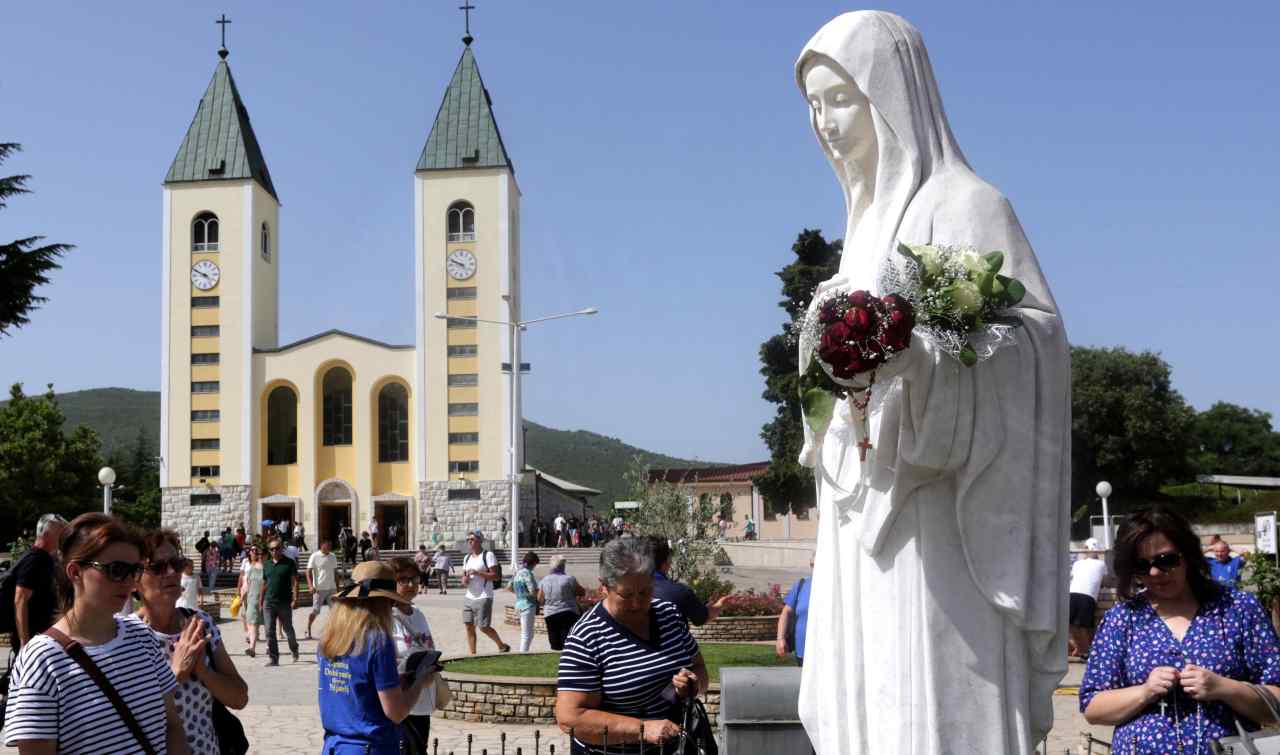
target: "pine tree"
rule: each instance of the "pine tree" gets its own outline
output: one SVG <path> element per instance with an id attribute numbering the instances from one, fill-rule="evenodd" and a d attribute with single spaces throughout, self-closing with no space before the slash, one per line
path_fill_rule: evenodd
<path id="1" fill-rule="evenodd" d="M 804 314 L 817 285 L 835 275 L 839 268 L 842 241 L 826 242 L 820 231 L 804 229 L 791 249 L 797 259 L 777 273 L 782 282 L 783 299 L 778 303 L 787 313 L 789 319 L 781 328 L 782 332 L 766 341 L 760 349 L 762 365 L 760 372 L 765 378 L 764 399 L 778 405 L 775 417 L 763 427 L 761 435 L 771 452 L 770 466 L 764 475 L 755 481 L 770 509 L 776 512 L 802 511 L 816 504 L 812 472 L 796 462 L 803 444 L 802 416 L 800 407 L 797 345 L 790 334 L 791 324 Z"/>
<path id="2" fill-rule="evenodd" d="M 28 324 L 30 313 L 46 301 L 45 297 L 35 295 L 34 290 L 39 286 L 49 283 L 48 273 L 61 267 L 56 260 L 74 247 L 66 244 L 37 245 L 44 240 L 44 236 L 31 236 L 0 245 L 0 335 L 8 335 L 12 329 Z M 6 208 L 8 197 L 31 192 L 25 187 L 30 175 L 14 175 L 0 178 L 0 209 Z M 0 143 L 0 163 L 22 148 L 17 143 Z"/>

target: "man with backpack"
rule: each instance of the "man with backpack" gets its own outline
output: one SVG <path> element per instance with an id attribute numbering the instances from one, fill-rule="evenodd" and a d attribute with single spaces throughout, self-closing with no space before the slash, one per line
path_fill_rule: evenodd
<path id="1" fill-rule="evenodd" d="M 31 549 L 19 559 L 0 585 L 0 630 L 10 633 L 12 649 L 15 653 L 34 636 L 43 632 L 53 624 L 56 597 L 56 570 L 58 566 L 59 541 L 67 525 L 67 521 L 57 514 L 45 514 L 37 521 L 35 541 Z"/>
<path id="2" fill-rule="evenodd" d="M 510 646 L 503 641 L 491 625 L 494 600 L 494 588 L 501 585 L 501 568 L 493 552 L 484 548 L 484 534 L 478 529 L 468 533 L 466 540 L 470 550 L 464 561 L 462 583 L 465 589 L 463 617 L 470 655 L 476 654 L 476 631 L 477 627 L 498 646 L 501 653 L 510 652 Z"/>

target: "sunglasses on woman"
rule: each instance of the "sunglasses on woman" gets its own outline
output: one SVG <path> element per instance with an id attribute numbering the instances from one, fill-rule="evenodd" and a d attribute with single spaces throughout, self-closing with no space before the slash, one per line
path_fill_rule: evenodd
<path id="1" fill-rule="evenodd" d="M 1134 564 L 1138 574 L 1148 574 L 1153 566 L 1162 573 L 1169 573 L 1179 566 L 1182 562 L 1182 555 L 1177 552 L 1167 552 L 1156 556 L 1150 560 L 1139 558 L 1135 559 Z"/>
<path id="2" fill-rule="evenodd" d="M 91 560 L 76 562 L 101 571 L 110 581 L 119 583 L 132 581 L 136 580 L 144 567 L 140 562 L 114 561 L 107 563 Z"/>
<path id="3" fill-rule="evenodd" d="M 183 573 L 188 565 L 191 563 L 189 559 L 182 557 L 176 557 L 166 560 L 155 560 L 149 561 L 145 567 L 145 570 L 152 575 L 163 576 L 170 570 L 177 574 Z"/>

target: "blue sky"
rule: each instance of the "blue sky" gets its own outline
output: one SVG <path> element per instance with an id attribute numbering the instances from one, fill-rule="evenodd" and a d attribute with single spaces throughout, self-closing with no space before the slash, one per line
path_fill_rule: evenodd
<path id="1" fill-rule="evenodd" d="M 555 427 L 598 431 L 650 449 L 701 459 L 744 462 L 767 457 L 758 429 L 774 412 L 760 397 L 757 348 L 783 322 L 775 271 L 791 260 L 790 245 L 801 228 L 816 226 L 835 239 L 844 227 L 840 191 L 811 134 L 791 70 L 796 54 L 821 23 L 851 7 L 824 2 L 722 3 L 524 3 L 477 0 L 473 20 L 476 55 L 523 193 L 525 315 L 597 305 L 602 315 L 535 327 L 526 339 L 528 418 Z M 392 342 L 413 342 L 412 171 L 462 46 L 460 2 L 224 2 L 16 3 L 5 12 L 0 53 L 0 141 L 20 141 L 26 150 L 0 170 L 33 174 L 34 196 L 16 198 L 0 215 L 0 239 L 39 234 L 78 246 L 42 293 L 51 299 L 26 328 L 0 342 L 0 380 L 65 391 L 108 386 L 159 388 L 161 182 L 217 61 L 217 14 L 228 13 L 230 61 L 283 204 L 280 235 L 282 342 L 336 327 Z M 975 169 L 1010 197 L 1042 262 L 1074 343 L 1156 350 L 1173 365 L 1175 385 L 1199 409 L 1221 399 L 1278 414 L 1275 304 L 1280 265 L 1273 225 L 1278 213 L 1276 6 L 1262 3 L 1216 11 L 1205 4 L 898 2 L 886 4 L 922 29 L 958 140 Z"/>

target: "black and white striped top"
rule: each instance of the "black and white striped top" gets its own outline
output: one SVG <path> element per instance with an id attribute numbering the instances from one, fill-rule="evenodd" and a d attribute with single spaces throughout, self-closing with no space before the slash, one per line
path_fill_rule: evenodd
<path id="1" fill-rule="evenodd" d="M 676 606 L 668 602 L 654 599 L 650 605 L 650 641 L 642 640 L 612 617 L 600 602 L 576 623 L 565 642 L 558 669 L 558 690 L 602 694 L 601 710 L 637 718 L 665 718 L 673 714 L 673 700 L 663 694 L 680 668 L 691 668 L 699 649 Z"/>
<path id="2" fill-rule="evenodd" d="M 135 754 L 144 752 L 115 709 L 90 676 L 51 638 L 39 634 L 23 647 L 14 665 L 6 711 L 4 744 L 11 747 L 24 740 L 56 740 L 59 755 Z M 164 696 L 176 687 L 176 678 L 147 626 L 116 617 L 117 636 L 106 644 L 84 647 L 88 655 L 102 671 L 137 720 L 158 755 L 167 753 Z"/>

